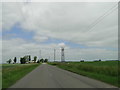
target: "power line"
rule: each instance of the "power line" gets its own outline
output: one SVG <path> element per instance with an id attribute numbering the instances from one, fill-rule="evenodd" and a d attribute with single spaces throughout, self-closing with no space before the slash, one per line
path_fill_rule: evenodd
<path id="1" fill-rule="evenodd" d="M 87 30 L 89 30 L 86 32 L 90 32 L 93 27 L 95 27 L 99 22 L 100 24 L 100 20 L 101 21 L 107 16 L 116 10 L 118 6 L 118 4 L 116 4 L 111 8 L 98 18 L 89 26 L 88 26 Z M 22 17 L 23 15 L 24 22 L 26 19 L 23 14 L 21 10 L 21 12 Z M 22 9 L 20 7 L 20 3 L 19 6 L 20 10 Z M 61 49 L 57 49 L 55 50 L 59 50 Z M 46 48 L 45 47 L 45 49 L 46 49 Z M 47 47 L 47 49 L 48 49 L 48 48 Z M 49 47 L 49 49 L 50 49 L 50 48 Z M 55 60 L 55 59 L 54 58 L 54 60 Z"/>
<path id="2" fill-rule="evenodd" d="M 87 32 L 91 31 L 91 29 L 97 25 L 99 22 L 100 24 L 100 20 L 101 21 L 107 16 L 117 9 L 118 5 L 119 4 L 115 4 L 115 5 L 102 15 L 98 18 L 90 25 L 89 25 L 87 29 L 88 31 Z"/>

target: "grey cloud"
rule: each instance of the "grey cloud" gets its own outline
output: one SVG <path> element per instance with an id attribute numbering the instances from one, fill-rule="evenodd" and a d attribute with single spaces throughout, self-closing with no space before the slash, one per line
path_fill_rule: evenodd
<path id="1" fill-rule="evenodd" d="M 2 51 L 3 55 L 2 59 L 3 61 L 1 62 L 6 62 L 7 60 L 11 58 L 12 60 L 15 57 L 17 57 L 19 61 L 19 58 L 25 55 L 31 55 L 32 57 L 34 56 L 38 56 L 38 58 L 41 58 L 40 55 L 39 51 L 41 50 L 42 59 L 43 58 L 49 58 L 49 56 L 51 61 L 52 61 L 54 57 L 54 47 L 56 50 L 56 60 L 59 60 L 60 61 L 61 54 L 60 47 L 58 44 L 40 44 L 29 42 L 26 41 L 18 38 L 16 39 L 8 40 L 4 40 L 2 41 L 3 43 Z M 77 61 L 81 60 L 81 58 L 85 60 L 89 60 L 102 59 L 102 60 L 115 59 L 117 60 L 118 56 L 118 55 L 116 50 L 96 49 L 98 48 L 85 48 L 73 49 L 69 48 L 71 47 L 65 46 L 65 59 L 68 60 L 75 60 L 73 61 L 77 60 Z"/>
<path id="2" fill-rule="evenodd" d="M 104 2 L 100 3 L 96 2 L 86 3 L 81 2 L 79 3 L 71 3 L 67 2 L 69 3 L 31 3 L 27 4 L 21 3 L 4 3 L 3 6 L 3 12 L 2 10 L 3 18 L 3 30 L 10 30 L 16 23 L 20 23 L 21 28 L 29 32 L 29 31 L 33 31 L 36 35 L 32 38 L 38 41 L 39 40 L 43 41 L 47 40 L 48 37 L 53 38 L 71 41 L 72 42 L 87 46 L 96 47 L 102 47 L 117 48 L 118 46 L 118 21 L 118 17 L 117 8 L 115 11 L 108 15 L 93 28 L 89 31 L 89 25 L 90 25 L 97 19 L 117 3 L 111 2 Z M 8 41 L 3 41 L 6 45 L 4 49 L 4 51 L 8 51 L 9 48 L 12 52 L 8 52 L 12 54 L 11 56 L 15 56 L 12 53 L 16 52 L 17 49 L 23 50 L 23 52 L 25 52 L 24 47 L 29 47 L 34 51 L 41 47 L 45 46 L 47 46 L 43 48 L 49 48 L 52 46 L 57 46 L 55 45 L 41 45 L 43 44 L 38 45 L 35 43 L 31 42 L 30 44 L 26 44 L 26 41 L 23 40 L 23 42 L 21 41 L 19 45 L 15 43 L 16 46 L 13 47 L 17 48 L 12 51 L 10 46 L 8 49 L 9 44 Z M 102 52 L 106 57 L 112 57 L 116 58 L 117 51 L 107 51 L 99 49 L 94 51 L 98 52 Z M 86 55 L 92 51 L 92 49 L 88 49 L 83 50 L 84 53 L 88 53 Z M 92 56 L 96 53 L 93 53 L 93 55 L 87 55 L 92 58 L 90 59 L 97 58 L 97 57 Z M 17 40 L 14 41 L 12 40 L 9 41 L 15 42 L 17 42 Z M 114 53 L 113 56 L 109 53 Z M 33 49 L 34 45 L 36 48 Z M 102 58 L 102 54 L 100 54 Z M 21 55 L 23 54 L 18 53 Z"/>

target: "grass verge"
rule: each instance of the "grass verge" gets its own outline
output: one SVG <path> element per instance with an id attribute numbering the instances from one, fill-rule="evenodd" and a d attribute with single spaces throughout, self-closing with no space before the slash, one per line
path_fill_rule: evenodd
<path id="1" fill-rule="evenodd" d="M 23 64 L 25 65 L 17 64 L 4 64 L 6 65 L 2 65 L 2 88 L 8 88 L 15 83 L 24 76 L 30 72 L 38 66 L 41 64 Z"/>
<path id="2" fill-rule="evenodd" d="M 60 68 L 76 73 L 82 75 L 92 78 L 102 81 L 115 86 L 120 87 L 120 85 L 117 83 L 119 82 L 118 79 L 119 75 L 118 74 L 118 61 L 103 61 L 99 62 L 72 62 L 66 63 L 52 62 L 48 64 L 54 65 Z"/>

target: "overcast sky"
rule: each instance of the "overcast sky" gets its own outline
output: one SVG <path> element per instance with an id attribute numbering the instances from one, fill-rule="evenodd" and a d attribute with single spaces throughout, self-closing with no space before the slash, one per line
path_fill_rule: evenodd
<path id="1" fill-rule="evenodd" d="M 49 2 L 51 3 L 45 2 L 36 3 L 31 2 L 33 3 L 3 3 L 2 8 L 2 19 L 0 19 L 0 24 L 2 21 L 2 30 L 1 28 L 2 35 L 3 53 L 3 62 L 4 62 L 11 58 L 12 60 L 15 56 L 18 58 L 22 56 L 27 55 L 29 54 L 33 56 L 35 55 L 39 57 L 40 57 L 40 49 L 41 51 L 41 56 L 44 58 L 49 58 L 53 61 L 53 50 L 55 47 L 56 51 L 56 59 L 60 61 L 60 48 L 59 43 L 64 44 L 65 48 L 65 56 L 66 60 L 80 60 L 82 59 L 87 60 L 91 60 L 100 59 L 105 60 L 118 59 L 118 25 L 118 17 L 117 2 L 63 2 Z"/>

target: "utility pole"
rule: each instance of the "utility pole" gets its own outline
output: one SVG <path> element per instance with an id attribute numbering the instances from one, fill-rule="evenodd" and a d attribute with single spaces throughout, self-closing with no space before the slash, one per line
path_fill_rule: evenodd
<path id="1" fill-rule="evenodd" d="M 65 62 L 64 50 L 63 46 L 62 48 L 61 46 L 61 62 Z"/>
<path id="2" fill-rule="evenodd" d="M 56 55 L 56 49 L 54 49 L 54 61 L 55 63 Z"/>
<path id="3" fill-rule="evenodd" d="M 41 54 L 41 50 L 39 51 L 40 57 L 40 59 L 42 59 Z"/>

